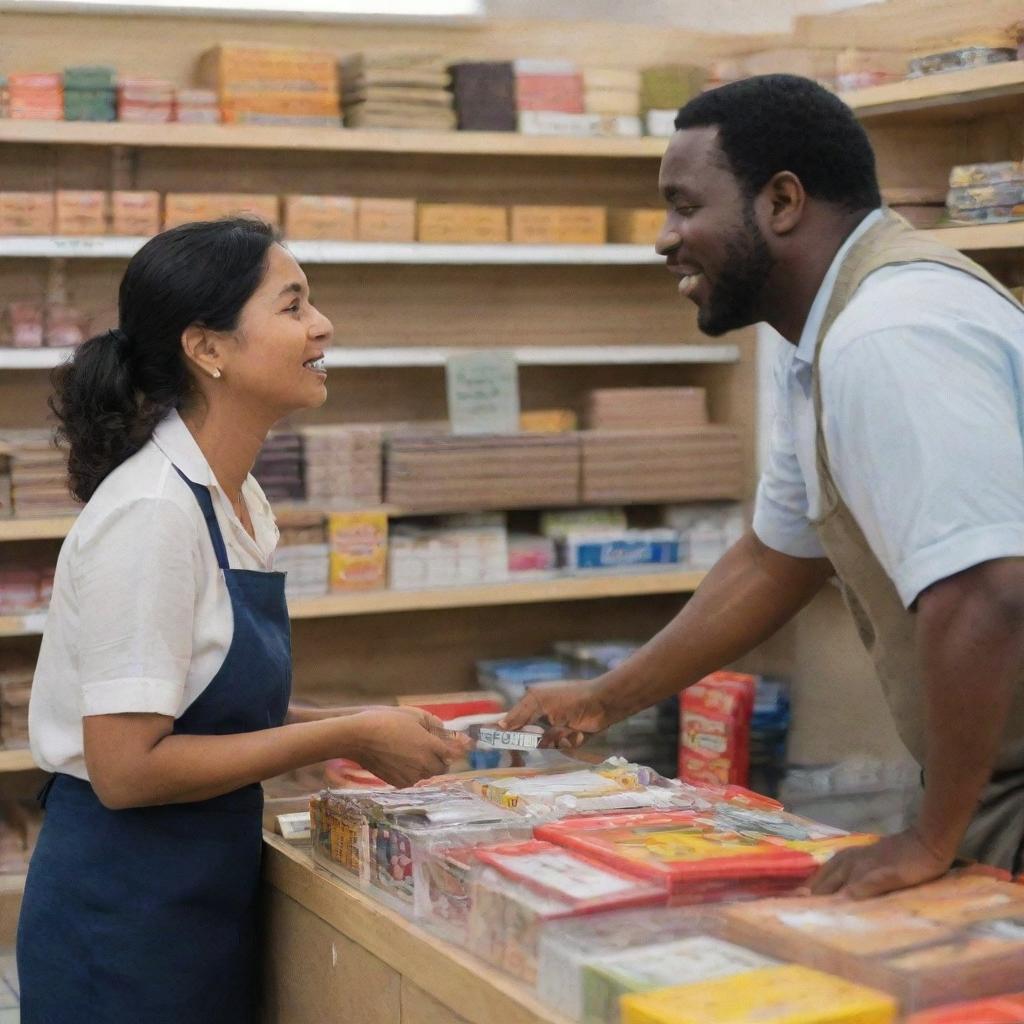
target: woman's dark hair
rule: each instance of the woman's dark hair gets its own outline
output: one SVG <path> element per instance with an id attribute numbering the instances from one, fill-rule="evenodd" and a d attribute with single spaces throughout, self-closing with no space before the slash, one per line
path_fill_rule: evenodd
<path id="1" fill-rule="evenodd" d="M 164 232 L 149 240 L 130 261 L 119 288 L 119 328 L 89 339 L 78 348 L 71 362 L 56 371 L 50 406 L 58 418 L 57 441 L 68 446 L 71 493 L 87 502 L 106 475 L 146 444 L 158 422 L 172 409 L 183 407 L 194 388 L 181 345 L 182 333 L 194 323 L 220 332 L 236 329 L 242 309 L 264 278 L 269 248 L 278 239 L 272 226 L 255 219 L 239 218 L 187 224 Z"/>
<path id="2" fill-rule="evenodd" d="M 777 74 L 757 76 L 708 90 L 681 108 L 675 120 L 675 128 L 717 127 L 719 146 L 747 198 L 752 199 L 774 175 L 785 170 L 797 175 L 810 197 L 830 202 L 852 213 L 881 206 L 874 154 L 865 131 L 846 104 L 815 82 L 798 76 Z"/>

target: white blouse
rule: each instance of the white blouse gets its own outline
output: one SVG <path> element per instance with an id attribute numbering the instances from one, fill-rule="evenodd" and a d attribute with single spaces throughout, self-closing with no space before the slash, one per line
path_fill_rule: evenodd
<path id="1" fill-rule="evenodd" d="M 174 469 L 175 465 L 193 482 L 210 487 L 231 568 L 270 571 L 279 535 L 273 515 L 261 488 L 250 474 L 241 489 L 254 529 L 255 541 L 247 534 L 190 431 L 175 411 L 160 423 L 150 441 L 102 482 L 71 529 L 58 558 L 52 598 L 31 694 L 29 725 L 32 754 L 42 769 L 88 779 L 84 756 L 82 720 L 83 716 L 136 712 L 180 717 L 209 684 L 226 658 L 233 631 L 231 603 L 198 501 Z"/>

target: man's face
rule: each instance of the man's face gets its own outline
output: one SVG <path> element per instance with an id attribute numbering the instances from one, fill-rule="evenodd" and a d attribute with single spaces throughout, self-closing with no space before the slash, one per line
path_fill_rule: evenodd
<path id="1" fill-rule="evenodd" d="M 698 305 L 698 325 L 705 334 L 716 336 L 760 321 L 761 300 L 774 260 L 765 237 L 756 223 L 752 204 L 744 195 L 719 148 L 716 127 L 679 130 L 673 137 L 660 166 L 659 187 L 668 207 L 666 221 L 656 247 L 665 256 L 668 269 L 680 278 L 679 291 Z"/>

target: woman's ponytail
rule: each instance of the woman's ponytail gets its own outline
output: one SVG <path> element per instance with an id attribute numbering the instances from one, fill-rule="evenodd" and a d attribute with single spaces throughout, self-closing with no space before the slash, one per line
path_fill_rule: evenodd
<path id="1" fill-rule="evenodd" d="M 49 405 L 58 418 L 57 440 L 68 447 L 71 492 L 79 499 L 87 502 L 105 477 L 146 443 L 161 419 L 171 410 L 185 406 L 194 389 L 181 344 L 183 332 L 195 323 L 219 332 L 236 329 L 241 310 L 263 280 L 268 250 L 277 239 L 272 227 L 256 219 L 238 218 L 184 225 L 153 237 L 131 260 L 120 285 L 119 297 L 120 327 L 89 339 L 78 348 L 70 362 L 53 373 L 54 392 Z"/>

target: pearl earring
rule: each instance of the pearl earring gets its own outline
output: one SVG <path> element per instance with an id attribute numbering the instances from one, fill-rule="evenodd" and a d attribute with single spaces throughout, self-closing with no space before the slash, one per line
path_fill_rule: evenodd
<path id="1" fill-rule="evenodd" d="M 221 371 L 219 368 L 215 368 L 210 375 L 215 379 L 221 379 Z"/>

